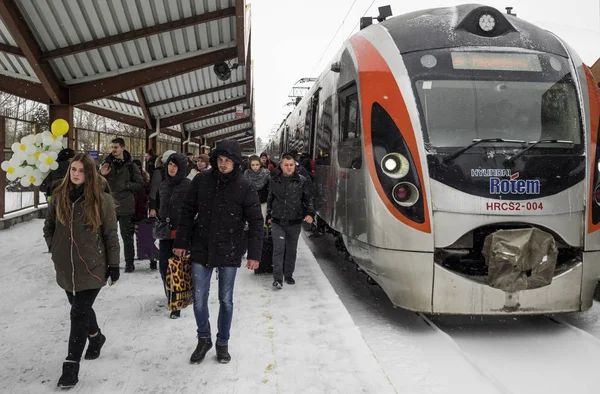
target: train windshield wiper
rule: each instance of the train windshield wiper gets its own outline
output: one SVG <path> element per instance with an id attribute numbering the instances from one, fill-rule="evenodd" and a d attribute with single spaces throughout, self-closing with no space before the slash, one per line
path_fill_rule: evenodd
<path id="1" fill-rule="evenodd" d="M 477 145 L 484 142 L 495 142 L 514 143 L 525 144 L 525 140 L 516 140 L 500 138 L 485 138 L 483 139 L 472 139 L 473 142 L 465 147 L 458 150 L 445 158 L 442 163 L 446 164 L 452 161 L 461 155 L 468 150 Z"/>
<path id="2" fill-rule="evenodd" d="M 574 142 L 569 140 L 547 139 L 543 139 L 541 140 L 535 141 L 531 141 L 529 142 L 529 146 L 507 159 L 504 162 L 505 165 L 508 165 L 512 163 L 528 151 L 534 147 L 541 143 L 555 143 L 570 144 L 574 144 Z"/>

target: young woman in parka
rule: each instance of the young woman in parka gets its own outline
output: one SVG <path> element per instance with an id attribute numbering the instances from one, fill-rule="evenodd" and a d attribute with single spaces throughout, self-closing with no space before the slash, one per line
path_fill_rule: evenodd
<path id="1" fill-rule="evenodd" d="M 189 187 L 191 183 L 190 179 L 186 177 L 188 173 L 188 159 L 183 153 L 173 153 L 168 158 L 166 164 L 166 178 L 162 181 L 159 192 L 160 198 L 160 206 L 158 212 L 158 218 L 162 221 L 168 221 L 171 231 L 168 237 L 159 241 L 159 268 L 163 283 L 166 287 L 166 276 L 169 259 L 174 256 L 172 251 L 180 215 L 180 209 Z M 175 319 L 180 317 L 180 311 L 173 311 L 170 315 L 171 318 Z"/>
<path id="2" fill-rule="evenodd" d="M 70 318 L 71 322 L 67 357 L 63 365 L 63 372 L 58 382 L 58 387 L 65 388 L 73 387 L 78 381 L 79 364 L 87 338 L 90 342 L 84 358 L 89 360 L 97 358 L 106 339 L 99 329 L 95 313 L 92 306 L 100 290 L 110 277 L 113 285 L 119 278 L 120 247 L 117 232 L 117 223 L 115 205 L 112 196 L 104 191 L 106 184 L 97 173 L 92 158 L 84 153 L 78 153 L 72 159 L 66 176 L 54 191 L 44 226 L 44 236 L 49 247 L 55 267 L 57 284 L 66 291 L 68 300 L 71 305 Z"/>

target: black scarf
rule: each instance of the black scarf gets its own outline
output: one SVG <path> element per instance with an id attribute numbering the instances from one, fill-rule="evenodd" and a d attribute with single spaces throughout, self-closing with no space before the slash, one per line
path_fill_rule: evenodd
<path id="1" fill-rule="evenodd" d="M 84 188 L 83 185 L 79 185 L 70 191 L 69 196 L 71 203 L 73 203 L 78 200 L 78 199 L 83 197 L 84 192 Z"/>
<path id="2" fill-rule="evenodd" d="M 226 185 L 235 178 L 239 173 L 239 167 L 238 165 L 234 165 L 234 169 L 230 172 L 226 174 L 221 173 L 221 172 L 218 168 L 218 167 L 213 169 L 212 175 L 217 181 L 217 188 L 219 189 L 225 186 Z"/>

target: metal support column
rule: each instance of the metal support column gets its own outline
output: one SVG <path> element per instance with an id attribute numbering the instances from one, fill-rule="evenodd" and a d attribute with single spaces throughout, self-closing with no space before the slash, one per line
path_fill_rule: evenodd
<path id="1" fill-rule="evenodd" d="M 3 218 L 5 213 L 5 205 L 6 183 L 6 174 L 4 171 L 0 171 L 0 218 Z M 0 117 L 0 163 L 5 160 L 5 151 L 6 137 L 5 133 L 6 127 L 5 128 L 6 120 L 4 117 Z"/>

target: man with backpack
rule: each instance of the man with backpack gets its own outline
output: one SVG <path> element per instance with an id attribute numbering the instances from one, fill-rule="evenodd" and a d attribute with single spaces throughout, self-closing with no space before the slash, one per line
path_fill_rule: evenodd
<path id="1" fill-rule="evenodd" d="M 138 190 L 144 187 L 144 182 L 140 171 L 133 162 L 130 154 L 125 148 L 125 143 L 123 138 L 116 138 L 111 141 L 112 145 L 112 153 L 106 157 L 100 168 L 100 173 L 106 180 L 110 187 L 111 193 L 117 205 L 116 212 L 120 230 L 124 246 L 124 252 L 126 265 L 125 272 L 132 272 L 135 270 L 134 261 L 134 248 L 133 239 L 134 229 L 132 223 L 132 219 L 135 209 L 134 193 Z"/>

